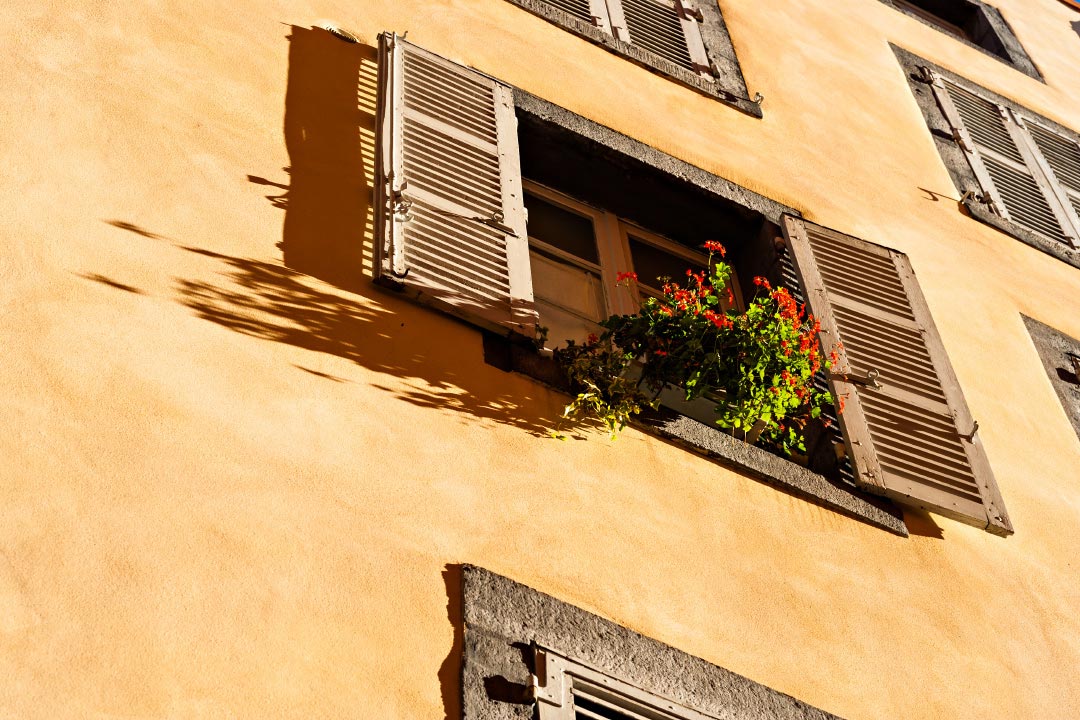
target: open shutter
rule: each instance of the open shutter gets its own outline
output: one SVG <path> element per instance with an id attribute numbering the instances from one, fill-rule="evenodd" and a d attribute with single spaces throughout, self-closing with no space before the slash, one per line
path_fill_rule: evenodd
<path id="1" fill-rule="evenodd" d="M 380 37 L 379 135 L 376 192 L 377 276 L 380 281 L 402 289 L 418 299 L 484 327 L 534 336 L 536 319 L 533 302 L 512 90 L 488 77 L 431 54 L 390 33 Z"/>
<path id="2" fill-rule="evenodd" d="M 637 45 L 689 71 L 713 77 L 697 23 L 702 15 L 689 8 L 684 0 L 609 0 L 612 21 L 617 37 L 632 44 Z"/>
<path id="3" fill-rule="evenodd" d="M 839 360 L 830 373 L 830 389 L 846 403 L 840 422 L 854 467 L 856 482 L 871 491 L 1005 535 L 1013 532 L 972 418 L 911 267 L 904 254 L 785 215 L 784 232 L 809 306 L 822 325 L 822 342 L 827 351 L 840 342 Z"/>
<path id="4" fill-rule="evenodd" d="M 927 69 L 936 98 L 987 199 L 993 210 L 1006 219 L 1053 239 L 1071 244 L 1072 227 L 1066 211 L 1044 175 L 1038 168 L 1038 163 L 1024 136 L 1024 131 L 1015 120 L 1010 110 L 943 78 Z"/>

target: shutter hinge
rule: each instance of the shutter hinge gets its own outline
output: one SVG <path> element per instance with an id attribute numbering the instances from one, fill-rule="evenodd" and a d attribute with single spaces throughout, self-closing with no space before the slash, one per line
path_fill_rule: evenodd
<path id="1" fill-rule="evenodd" d="M 698 22 L 704 22 L 704 18 L 701 9 L 690 7 L 681 2 L 677 2 L 677 6 L 680 16 L 685 19 L 692 19 Z"/>
<path id="2" fill-rule="evenodd" d="M 939 87 L 943 87 L 939 75 L 927 66 L 919 66 L 919 80 L 927 84 Z"/>
<path id="3" fill-rule="evenodd" d="M 830 374 L 831 379 L 838 381 L 848 382 L 854 384 L 879 389 L 883 387 L 878 381 L 879 373 L 876 369 L 869 369 L 864 375 L 848 372 L 839 372 Z"/>
<path id="4" fill-rule="evenodd" d="M 1067 359 L 1071 362 L 1073 379 L 1072 382 L 1076 384 L 1080 384 L 1080 355 L 1068 351 L 1066 354 Z"/>
<path id="5" fill-rule="evenodd" d="M 969 154 L 973 154 L 974 150 L 964 137 L 958 128 L 952 128 L 952 136 L 957 145 L 961 148 L 961 150 Z"/>

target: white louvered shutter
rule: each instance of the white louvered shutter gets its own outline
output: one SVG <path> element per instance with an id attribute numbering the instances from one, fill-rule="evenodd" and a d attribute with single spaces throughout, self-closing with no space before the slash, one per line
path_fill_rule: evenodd
<path id="1" fill-rule="evenodd" d="M 597 27 L 610 34 L 612 30 L 607 7 L 605 0 L 541 0 L 546 4 L 561 11 L 574 18 Z"/>
<path id="2" fill-rule="evenodd" d="M 413 297 L 489 329 L 534 336 L 535 322 L 512 90 L 490 78 L 429 53 L 390 33 L 380 37 L 379 137 L 376 191 L 378 261 L 375 268 L 380 281 L 401 288 Z"/>
<path id="3" fill-rule="evenodd" d="M 858 484 L 874 492 L 978 526 L 1002 536 L 1013 532 L 971 415 L 908 260 L 904 254 L 785 215 L 784 233 L 811 311 L 822 323 L 822 343 L 828 351 L 839 341 L 843 346 L 829 379 L 832 392 L 846 401 L 840 420 Z M 877 375 L 875 388 L 868 376 Z"/>
<path id="4" fill-rule="evenodd" d="M 1020 125 L 1016 121 L 1009 109 L 966 89 L 927 70 L 937 100 L 980 185 L 995 211 L 1005 219 L 1050 238 L 1071 245 L 1075 233 L 1067 212 L 1044 175 Z"/>
<path id="5" fill-rule="evenodd" d="M 706 77 L 713 77 L 709 61 L 697 24 L 700 13 L 696 13 L 682 0 L 608 0 L 612 25 L 616 36 L 632 45 L 637 45 L 678 66 Z"/>
<path id="6" fill-rule="evenodd" d="M 1080 146 L 1075 139 L 1068 137 L 1028 119 L 1022 119 L 1022 124 L 1029 133 L 1039 155 L 1045 164 L 1044 171 L 1050 178 L 1062 202 L 1070 216 L 1069 220 L 1078 231 L 1071 237 L 1071 242 L 1074 247 L 1080 247 L 1077 239 L 1080 235 Z"/>

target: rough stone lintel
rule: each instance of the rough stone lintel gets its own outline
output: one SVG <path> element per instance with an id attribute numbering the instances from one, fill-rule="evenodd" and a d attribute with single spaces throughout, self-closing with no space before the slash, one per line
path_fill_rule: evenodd
<path id="1" fill-rule="evenodd" d="M 464 655 L 462 664 L 463 720 L 529 720 L 535 707 L 519 694 L 519 688 L 529 682 L 533 642 L 637 687 L 719 718 L 737 717 L 741 720 L 836 720 L 840 718 L 756 682 L 485 569 L 467 565 L 462 568 Z"/>
<path id="2" fill-rule="evenodd" d="M 519 112 L 583 138 L 609 150 L 637 161 L 722 199 L 730 201 L 761 214 L 774 223 L 779 223 L 783 214 L 802 216 L 799 211 L 750 190 L 599 124 L 525 91 L 514 88 L 515 105 Z"/>

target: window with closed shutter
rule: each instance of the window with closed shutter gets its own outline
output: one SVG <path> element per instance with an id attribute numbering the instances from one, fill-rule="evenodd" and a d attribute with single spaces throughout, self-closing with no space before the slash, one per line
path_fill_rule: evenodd
<path id="1" fill-rule="evenodd" d="M 822 342 L 827 349 L 839 345 L 838 358 L 829 377 L 831 391 L 845 403 L 839 419 L 854 467 L 856 483 L 869 490 L 971 524 L 1003 536 L 1013 532 L 971 415 L 906 255 L 793 217 L 785 217 L 783 230 L 807 301 L 822 325 Z"/>
<path id="2" fill-rule="evenodd" d="M 649 68 L 716 97 L 755 116 L 761 116 L 759 102 L 750 101 L 727 29 L 715 2 L 703 1 L 698 5 L 692 5 L 690 0 L 509 0 L 525 9 Z"/>
<path id="3" fill-rule="evenodd" d="M 924 75 L 929 79 L 939 106 L 978 183 L 983 202 L 997 215 L 1003 219 L 1070 249 L 1079 248 L 1080 225 L 1080 149 L 1074 140 L 1042 125 L 1029 114 L 994 99 L 928 68 L 923 68 Z"/>

